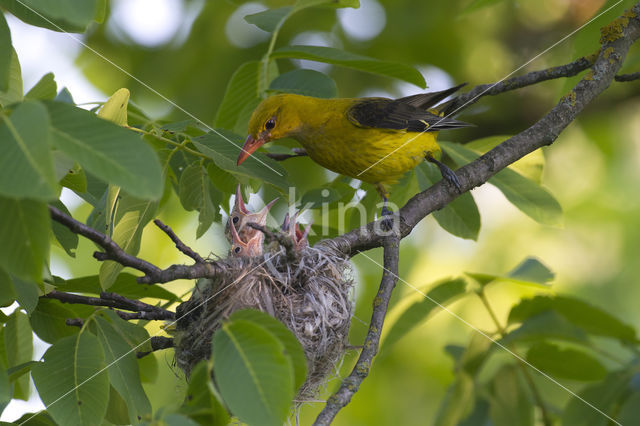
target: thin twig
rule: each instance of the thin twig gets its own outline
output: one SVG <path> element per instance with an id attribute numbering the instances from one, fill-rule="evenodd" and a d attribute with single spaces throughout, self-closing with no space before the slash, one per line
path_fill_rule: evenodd
<path id="1" fill-rule="evenodd" d="M 54 290 L 40 297 L 46 298 L 55 299 L 63 303 L 80 304 L 92 306 L 98 306 L 128 310 L 140 315 L 141 317 L 136 319 L 170 320 L 176 318 L 174 313 L 156 306 L 150 305 L 140 301 L 129 299 L 115 293 L 102 292 L 99 298 L 81 295 Z M 124 312 L 118 312 L 118 314 L 129 314 Z M 78 325 L 74 323 L 69 325 Z"/>
<path id="2" fill-rule="evenodd" d="M 177 249 L 187 256 L 191 258 L 197 263 L 205 263 L 205 260 L 197 253 L 181 241 L 171 228 L 158 219 L 154 219 L 154 224 L 159 227 L 162 231 L 166 233 L 174 243 Z"/>
<path id="3" fill-rule="evenodd" d="M 636 80 L 640 79 L 640 72 L 635 72 L 635 73 L 616 75 L 614 79 L 618 82 L 627 82 Z"/>
<path id="4" fill-rule="evenodd" d="M 373 310 L 368 332 L 360 355 L 350 375 L 343 380 L 339 388 L 327 401 L 326 405 L 316 419 L 314 426 L 329 425 L 341 409 L 348 404 L 362 382 L 368 375 L 374 358 L 378 351 L 380 339 L 389 301 L 398 278 L 399 248 L 399 239 L 396 235 L 384 239 L 384 267 L 381 281 L 378 292 L 373 302 Z"/>

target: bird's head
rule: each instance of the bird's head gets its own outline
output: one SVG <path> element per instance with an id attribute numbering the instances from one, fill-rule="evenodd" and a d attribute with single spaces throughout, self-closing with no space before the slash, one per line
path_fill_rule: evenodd
<path id="1" fill-rule="evenodd" d="M 239 236 L 239 240 L 246 242 L 250 241 L 256 234 L 261 234 L 261 232 L 246 225 L 248 223 L 255 223 L 264 227 L 266 223 L 268 212 L 278 199 L 274 199 L 259 211 L 254 213 L 248 210 L 244 202 L 241 190 L 241 185 L 237 184 L 236 195 L 234 205 L 225 228 L 225 235 L 230 242 L 234 241 L 231 229 L 233 227 Z"/>
<path id="2" fill-rule="evenodd" d="M 298 128 L 301 124 L 296 112 L 296 102 L 304 97 L 298 95 L 286 94 L 278 94 L 270 97 L 261 102 L 252 114 L 249 123 L 249 134 L 237 159 L 237 165 L 239 165 L 262 145 L 271 141 L 291 136 Z"/>

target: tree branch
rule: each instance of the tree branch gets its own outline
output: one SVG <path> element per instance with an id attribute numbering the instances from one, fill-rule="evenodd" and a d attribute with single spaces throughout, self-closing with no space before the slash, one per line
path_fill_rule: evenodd
<path id="1" fill-rule="evenodd" d="M 102 292 L 99 298 L 81 295 L 54 290 L 40 297 L 45 298 L 56 299 L 63 303 L 80 304 L 92 306 L 100 306 L 119 309 L 124 309 L 129 311 L 133 311 L 132 313 L 116 311 L 123 319 L 171 320 L 175 319 L 175 313 L 140 301 L 130 299 L 115 293 Z"/>
<path id="2" fill-rule="evenodd" d="M 167 234 L 174 243 L 177 249 L 186 255 L 191 258 L 197 263 L 205 263 L 205 260 L 197 253 L 181 241 L 169 226 L 166 225 L 158 219 L 154 219 L 154 224 Z"/>
<path id="3" fill-rule="evenodd" d="M 160 336 L 154 336 L 150 338 L 152 350 L 143 352 L 137 352 L 137 358 L 141 358 L 155 351 L 166 349 L 175 348 L 175 343 L 173 338 L 171 338 Z"/>
<path id="4" fill-rule="evenodd" d="M 632 7 L 632 13 L 627 12 L 606 27 L 610 32 L 604 41 L 597 57 L 592 66 L 592 72 L 579 81 L 572 91 L 565 95 L 552 110 L 527 129 L 503 142 L 474 161 L 456 170 L 463 191 L 458 192 L 455 187 L 442 182 L 438 182 L 426 190 L 414 196 L 399 210 L 400 230 L 401 238 L 407 236 L 420 221 L 429 214 L 444 207 L 461 194 L 485 183 L 495 174 L 526 155 L 546 145 L 552 144 L 558 136 L 577 116 L 582 110 L 610 85 L 619 70 L 630 47 L 640 36 L 640 2 Z M 381 246 L 384 238 L 375 232 L 376 224 L 371 223 L 337 237 L 317 243 L 334 245 L 346 255 L 350 256 L 362 251 Z M 511 80 L 506 80 L 500 87 L 505 90 L 512 90 L 505 84 Z M 585 58 L 586 62 L 582 65 L 576 65 L 574 71 L 590 61 Z M 482 92 L 475 88 L 469 92 Z M 495 94 L 492 90 L 484 94 Z M 573 63 L 583 63 L 579 60 Z"/>
<path id="5" fill-rule="evenodd" d="M 636 80 L 640 79 L 640 72 L 634 72 L 636 73 L 627 74 L 615 75 L 615 80 L 619 82 L 627 82 Z"/>
<path id="6" fill-rule="evenodd" d="M 398 236 L 386 237 L 384 241 L 384 268 L 382 272 L 382 277 L 378 292 L 373 302 L 373 310 L 368 332 L 358 360 L 349 376 L 343 380 L 338 390 L 328 400 L 326 405 L 316 419 L 314 426 L 328 425 L 333 421 L 339 410 L 348 404 L 362 382 L 368 375 L 374 358 L 378 351 L 381 334 L 390 298 L 397 282 L 398 278 L 399 248 L 399 240 Z"/>

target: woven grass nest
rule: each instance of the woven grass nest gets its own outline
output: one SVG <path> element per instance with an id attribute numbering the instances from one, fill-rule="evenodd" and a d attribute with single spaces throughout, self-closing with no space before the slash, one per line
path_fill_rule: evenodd
<path id="1" fill-rule="evenodd" d="M 310 248 L 306 243 L 306 231 L 301 233 L 293 217 L 291 227 L 287 216 L 283 228 L 291 237 L 294 245 L 287 248 L 273 241 L 263 254 L 263 233 L 238 223 L 231 231 L 232 248 L 229 256 L 216 262 L 221 271 L 214 279 L 200 279 L 189 300 L 177 307 L 176 362 L 188 377 L 192 369 L 199 361 L 210 357 L 212 336 L 220 327 L 222 322 L 234 312 L 243 309 L 256 309 L 275 317 L 289 328 L 301 343 L 307 359 L 307 380 L 300 388 L 296 400 L 301 401 L 313 399 L 326 382 L 331 372 L 342 358 L 346 348 L 350 322 L 353 315 L 352 288 L 353 284 L 349 261 L 336 249 L 326 242 Z M 250 256 L 238 255 L 237 245 L 247 250 L 246 244 L 253 238 L 254 248 L 249 247 Z M 242 212 L 242 198 L 238 190 L 235 210 Z M 260 225 L 264 218 L 248 217 Z"/>

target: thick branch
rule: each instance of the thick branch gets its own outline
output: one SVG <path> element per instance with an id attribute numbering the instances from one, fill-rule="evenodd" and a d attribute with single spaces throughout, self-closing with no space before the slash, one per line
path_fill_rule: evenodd
<path id="1" fill-rule="evenodd" d="M 633 13 L 616 19 L 611 27 L 620 29 L 620 33 L 615 37 L 607 37 L 610 41 L 604 42 L 597 58 L 592 66 L 592 73 L 579 81 L 572 91 L 565 95 L 553 109 L 529 128 L 505 141 L 474 161 L 460 168 L 456 172 L 464 192 L 486 183 L 492 176 L 516 161 L 539 148 L 554 142 L 558 136 L 577 116 L 582 110 L 610 85 L 621 66 L 630 46 L 640 37 L 640 21 L 636 16 L 640 15 L 640 2 L 631 8 Z M 439 182 L 410 199 L 399 211 L 401 237 L 407 236 L 420 221 L 429 214 L 444 207 L 461 194 L 455 188 L 443 182 Z M 375 223 L 370 223 L 360 228 L 321 243 L 335 246 L 346 255 L 352 255 L 365 250 L 381 246 L 385 237 L 375 233 Z"/>
<path id="2" fill-rule="evenodd" d="M 169 349 L 175 347 L 175 343 L 173 338 L 171 338 L 160 336 L 152 336 L 150 340 L 152 350 L 144 352 L 137 352 L 137 358 L 141 358 L 155 351 L 166 349 Z"/>
<path id="3" fill-rule="evenodd" d="M 80 304 L 92 306 L 100 306 L 133 311 L 132 313 L 116 311 L 119 315 L 125 319 L 171 320 L 176 318 L 174 313 L 156 306 L 150 305 L 140 301 L 129 299 L 115 293 L 102 292 L 99 298 L 58 291 L 54 290 L 40 297 L 46 298 L 55 299 L 63 303 Z"/>
<path id="4" fill-rule="evenodd" d="M 341 408 L 348 404 L 362 382 L 368 375 L 374 358 L 378 351 L 380 339 L 389 301 L 398 279 L 399 247 L 399 238 L 395 236 L 384 238 L 384 266 L 379 290 L 373 302 L 373 310 L 368 332 L 360 355 L 350 375 L 343 380 L 337 392 L 328 399 L 327 403 L 315 421 L 314 426 L 329 425 L 333 420 Z"/>

